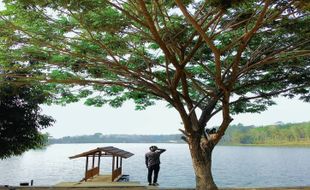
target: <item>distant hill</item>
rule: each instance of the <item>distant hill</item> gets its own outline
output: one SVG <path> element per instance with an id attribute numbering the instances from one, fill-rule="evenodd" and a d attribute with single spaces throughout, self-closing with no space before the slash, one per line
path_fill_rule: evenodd
<path id="1" fill-rule="evenodd" d="M 271 125 L 258 127 L 252 126 L 243 126 L 242 124 L 236 125 L 229 127 L 223 139 L 222 140 L 221 144 L 228 144 L 226 145 L 235 144 L 239 144 L 262 145 L 310 145 L 310 122 L 304 122 L 302 123 L 292 123 Z"/>
<path id="2" fill-rule="evenodd" d="M 225 145 L 305 145 L 310 146 L 310 122 L 305 122 L 301 123 L 290 123 L 284 124 L 280 123 L 275 125 L 271 125 L 258 127 L 254 126 L 245 126 L 241 124 L 235 125 L 230 126 L 227 131 L 220 144 Z M 50 138 L 48 143 L 52 144 L 81 143 L 185 143 L 181 138 L 181 134 L 161 135 L 104 135 L 100 133 L 93 134 L 95 135 L 70 136 L 59 138 Z"/>
<path id="3" fill-rule="evenodd" d="M 124 135 L 126 134 L 120 135 L 116 134 L 112 135 L 104 135 L 100 133 L 95 133 L 97 134 L 91 135 L 73 136 L 71 137 L 69 136 L 61 138 L 56 139 L 54 138 L 49 139 L 49 143 L 52 144 L 57 144 L 76 143 L 182 143 L 185 141 L 181 140 L 181 134 L 163 135 Z"/>

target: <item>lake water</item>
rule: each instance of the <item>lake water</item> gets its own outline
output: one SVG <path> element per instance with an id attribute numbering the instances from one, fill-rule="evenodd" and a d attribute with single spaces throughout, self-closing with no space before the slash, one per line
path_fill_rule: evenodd
<path id="1" fill-rule="evenodd" d="M 228 146 L 219 146 L 215 148 L 213 155 L 213 173 L 216 184 L 220 187 L 264 187 L 287 186 L 310 186 L 310 148 L 292 147 L 250 147 Z M 134 153 L 135 155 L 123 161 L 124 174 L 130 174 L 130 181 L 139 181 L 143 184 L 146 184 L 146 175 L 147 171 L 144 161 L 144 155 L 148 148 L 152 144 L 138 144 L 134 143 L 130 144 L 109 144 L 105 143 L 103 144 L 57 144 L 49 146 L 45 149 L 41 150 L 29 151 L 20 156 L 4 160 L 0 160 L 0 185 L 17 185 L 21 182 L 28 182 L 34 179 L 34 185 L 53 185 L 60 182 L 67 181 L 78 181 L 83 178 L 85 167 L 85 158 L 71 160 L 67 157 L 98 147 L 107 146 L 114 146 Z M 156 144 L 161 148 L 168 149 L 161 157 L 161 168 L 159 176 L 159 182 L 162 187 L 195 187 L 195 179 L 190 156 L 188 148 L 186 144 Z M 101 165 L 101 173 L 110 173 L 111 169 L 111 158 L 103 158 Z"/>

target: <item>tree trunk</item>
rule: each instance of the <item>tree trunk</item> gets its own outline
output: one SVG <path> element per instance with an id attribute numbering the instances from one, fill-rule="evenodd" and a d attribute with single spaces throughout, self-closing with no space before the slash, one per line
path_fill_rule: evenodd
<path id="1" fill-rule="evenodd" d="M 196 177 L 196 190 L 216 190 L 218 189 L 215 183 L 214 182 L 211 169 L 211 163 L 213 146 L 209 145 L 210 146 L 201 146 L 201 142 L 200 137 L 194 137 L 194 139 L 192 139 L 188 142 L 191 154 L 192 160 L 193 165 Z"/>

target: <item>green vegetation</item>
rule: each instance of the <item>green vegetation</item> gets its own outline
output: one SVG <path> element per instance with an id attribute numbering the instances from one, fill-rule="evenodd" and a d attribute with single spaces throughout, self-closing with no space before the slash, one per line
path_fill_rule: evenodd
<path id="1" fill-rule="evenodd" d="M 303 122 L 305 123 L 285 124 L 271 125 L 259 127 L 247 126 L 243 126 L 242 124 L 236 125 L 231 126 L 226 132 L 226 134 L 220 144 L 229 145 L 286 145 L 301 145 L 310 146 L 310 122 Z"/>
<path id="2" fill-rule="evenodd" d="M 47 136 L 40 133 L 40 130 L 49 126 L 55 121 L 49 116 L 41 114 L 41 110 L 39 105 L 43 103 L 47 98 L 47 96 L 40 85 L 26 85 L 22 84 L 18 85 L 13 85 L 10 81 L 15 79 L 12 77 L 0 78 L 0 146 L 1 144 L 0 153 L 0 159 L 7 158 L 14 155 L 19 155 L 30 149 L 44 147 L 47 143 Z"/>
<path id="3" fill-rule="evenodd" d="M 250 126 L 245 126 L 241 124 L 235 125 L 230 126 L 222 140 L 220 144 L 223 145 L 274 145 L 285 146 L 294 145 L 310 146 L 310 122 L 305 122 L 303 123 L 294 123 L 271 125 L 258 127 Z M 100 133 L 97 133 L 93 135 L 86 135 L 69 137 L 69 136 L 57 139 L 53 138 L 49 139 L 50 144 L 82 143 L 185 143 L 181 138 L 182 134 L 160 135 L 104 135 Z"/>
<path id="4" fill-rule="evenodd" d="M 75 136 L 71 137 L 67 136 L 62 138 L 57 139 L 53 138 L 49 139 L 49 143 L 52 144 L 57 144 L 76 143 L 185 143 L 183 142 L 185 141 L 181 140 L 181 135 L 177 134 L 167 135 L 124 135 L 126 134 L 119 135 L 113 134 L 115 135 L 104 135 L 100 133 L 97 133 L 93 135 L 89 135 Z"/>

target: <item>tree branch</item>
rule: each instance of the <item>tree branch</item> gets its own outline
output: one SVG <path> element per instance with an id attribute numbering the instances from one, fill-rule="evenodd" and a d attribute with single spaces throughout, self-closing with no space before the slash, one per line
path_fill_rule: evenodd
<path id="1" fill-rule="evenodd" d="M 221 55 L 219 50 L 214 44 L 201 27 L 189 13 L 184 5 L 181 0 L 175 0 L 176 3 L 186 18 L 198 32 L 213 52 L 215 58 L 216 72 L 216 78 L 215 78 L 217 83 L 221 89 L 226 90 L 221 80 L 221 64 L 220 55 Z M 219 15 L 223 14 L 223 10 L 221 10 Z"/>
<path id="2" fill-rule="evenodd" d="M 146 19 L 148 24 L 148 28 L 149 28 L 151 32 L 154 37 L 154 38 L 163 51 L 167 57 L 175 67 L 175 68 L 179 68 L 180 67 L 178 63 L 178 62 L 175 57 L 171 54 L 166 45 L 161 38 L 155 26 L 151 16 L 150 15 L 146 7 L 144 0 L 139 0 L 139 3 L 142 10 L 143 14 L 144 15 Z"/>

